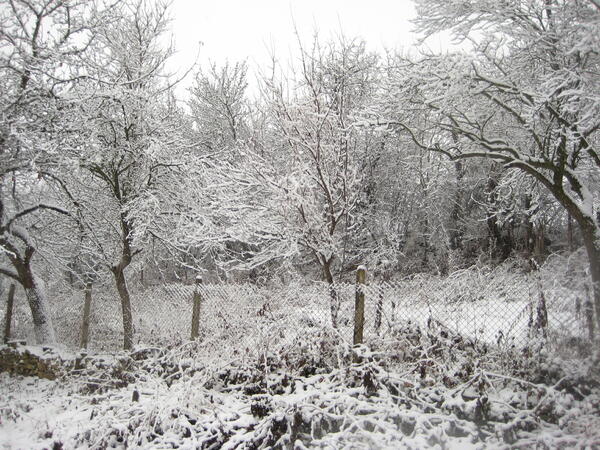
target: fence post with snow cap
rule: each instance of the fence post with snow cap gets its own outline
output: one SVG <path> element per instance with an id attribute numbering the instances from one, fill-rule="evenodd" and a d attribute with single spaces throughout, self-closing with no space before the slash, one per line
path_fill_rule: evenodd
<path id="1" fill-rule="evenodd" d="M 198 275 L 195 280 L 195 287 L 193 299 L 192 321 L 191 328 L 191 340 L 197 339 L 199 335 L 199 329 L 200 309 L 202 297 L 201 296 L 200 288 L 202 284 L 202 276 Z"/>
<path id="2" fill-rule="evenodd" d="M 365 292 L 364 285 L 365 287 L 367 268 L 362 265 L 357 268 L 356 277 L 356 285 L 354 323 L 353 344 L 358 345 L 363 343 L 364 314 L 365 308 Z"/>

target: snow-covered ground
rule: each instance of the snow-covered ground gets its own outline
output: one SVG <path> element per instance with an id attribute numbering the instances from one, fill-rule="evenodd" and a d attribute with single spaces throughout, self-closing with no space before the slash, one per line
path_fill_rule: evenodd
<path id="1" fill-rule="evenodd" d="M 218 346 L 218 341 L 183 345 L 169 350 L 148 348 L 129 353 L 91 354 L 80 360 L 77 370 L 69 370 L 54 381 L 0 373 L 0 448 L 20 449 L 123 448 L 351 448 L 356 449 L 391 448 L 597 448 L 600 444 L 600 375 L 593 359 L 565 362 L 549 356 L 543 346 L 527 354 L 508 354 L 490 349 L 434 324 L 425 333 L 416 327 L 399 329 L 356 350 L 362 360 L 354 363 L 352 351 L 334 331 L 325 329 L 313 338 L 255 353 L 237 351 L 233 345 Z M 37 351 L 25 346 L 20 352 Z"/>

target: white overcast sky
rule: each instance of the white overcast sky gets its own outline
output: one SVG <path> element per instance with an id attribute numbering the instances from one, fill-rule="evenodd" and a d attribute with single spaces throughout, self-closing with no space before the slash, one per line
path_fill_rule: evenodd
<path id="1" fill-rule="evenodd" d="M 296 51 L 296 38 L 294 32 L 294 23 L 304 43 L 310 42 L 314 30 L 318 28 L 320 37 L 325 40 L 330 36 L 341 32 L 347 37 L 359 37 L 364 39 L 371 50 L 400 47 L 408 48 L 414 43 L 416 36 L 410 32 L 413 28 L 409 20 L 415 16 L 415 10 L 411 0 L 174 0 L 172 5 L 173 35 L 177 53 L 171 62 L 172 69 L 183 69 L 191 65 L 199 52 L 198 63 L 204 67 L 211 60 L 219 65 L 227 60 L 234 62 L 247 59 L 252 73 L 257 69 L 267 69 L 272 48 L 281 62 L 287 61 L 291 52 Z M 190 84 L 190 76 L 185 84 Z"/>

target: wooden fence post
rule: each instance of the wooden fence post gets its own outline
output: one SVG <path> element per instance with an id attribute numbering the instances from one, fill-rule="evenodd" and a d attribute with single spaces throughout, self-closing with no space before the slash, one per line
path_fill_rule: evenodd
<path id="1" fill-rule="evenodd" d="M 7 302 L 6 309 L 3 341 L 6 345 L 10 339 L 12 318 L 14 301 L 15 288 L 15 284 L 11 284 L 9 289 Z"/>
<path id="2" fill-rule="evenodd" d="M 356 274 L 356 283 L 355 306 L 354 326 L 353 343 L 355 345 L 363 344 L 364 311 L 365 303 L 365 292 L 364 288 L 366 280 L 366 267 L 362 265 L 358 267 Z"/>
<path id="3" fill-rule="evenodd" d="M 89 340 L 89 331 L 91 310 L 92 294 L 92 282 L 87 282 L 84 289 L 84 300 L 83 317 L 81 330 L 80 343 L 80 348 L 87 349 L 88 344 Z"/>
<path id="4" fill-rule="evenodd" d="M 202 277 L 198 275 L 195 281 L 196 284 L 193 299 L 192 323 L 191 326 L 191 340 L 197 339 L 199 334 L 199 329 L 200 309 L 202 297 L 201 298 L 200 288 L 202 284 Z"/>

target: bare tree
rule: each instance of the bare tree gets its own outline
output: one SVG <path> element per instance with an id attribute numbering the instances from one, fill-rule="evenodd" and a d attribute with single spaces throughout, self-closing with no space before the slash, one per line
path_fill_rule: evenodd
<path id="1" fill-rule="evenodd" d="M 137 0 L 121 3 L 119 11 L 119 18 L 100 30 L 98 49 L 89 65 L 93 76 L 87 84 L 81 86 L 78 94 L 81 101 L 82 136 L 85 140 L 79 147 L 77 156 L 85 173 L 79 174 L 80 191 L 86 194 L 81 201 L 85 205 L 87 233 L 93 244 L 92 250 L 112 273 L 122 306 L 125 350 L 132 348 L 134 334 L 131 302 L 126 271 L 147 246 L 151 239 L 163 237 L 169 232 L 168 225 L 178 213 L 177 208 L 179 168 L 184 166 L 182 159 L 189 146 L 184 136 L 182 114 L 171 94 L 172 80 L 164 71 L 164 64 L 172 53 L 172 48 L 162 46 L 162 39 L 168 28 L 168 7 L 166 3 Z"/>
<path id="2" fill-rule="evenodd" d="M 331 287 L 333 324 L 337 322 L 337 294 L 333 284 L 348 262 L 344 259 L 350 252 L 351 229 L 359 223 L 353 215 L 362 192 L 358 188 L 361 181 L 359 154 L 365 141 L 361 131 L 352 127 L 352 114 L 360 109 L 370 97 L 377 72 L 377 57 L 366 50 L 364 43 L 340 38 L 339 42 L 322 45 L 317 39 L 310 50 L 300 47 L 300 68 L 291 78 L 278 75 L 263 80 L 267 120 L 263 123 L 268 131 L 261 135 L 263 142 L 259 147 L 250 142 L 245 146 L 244 157 L 238 160 L 226 175 L 231 181 L 218 187 L 222 193 L 225 185 L 230 186 L 227 198 L 236 200 L 229 206 L 222 202 L 221 214 L 225 240 L 244 243 L 243 251 L 237 258 L 244 268 L 254 268 L 277 260 L 289 263 L 294 259 L 310 257 L 318 264 L 323 278 Z"/>
<path id="3" fill-rule="evenodd" d="M 190 91 L 189 105 L 196 130 L 198 142 L 205 149 L 212 152 L 221 152 L 234 148 L 239 141 L 244 139 L 247 134 L 247 121 L 249 114 L 248 104 L 245 95 L 247 84 L 247 66 L 245 62 L 232 64 L 227 63 L 219 68 L 213 63 L 207 72 L 200 71 L 196 74 L 195 82 Z"/>
<path id="4" fill-rule="evenodd" d="M 48 303 L 42 280 L 36 274 L 34 263 L 38 248 L 31 224 L 36 222 L 44 214 L 69 214 L 66 210 L 36 194 L 48 183 L 63 187 L 58 173 L 64 159 L 64 150 L 72 144 L 72 130 L 67 116 L 72 105 L 67 92 L 81 78 L 80 61 L 96 35 L 95 29 L 104 17 L 91 2 L 56 0 L 41 1 L 9 0 L 0 5 L 0 115 L 0 258 L 9 262 L 13 269 L 0 265 L 0 273 L 18 281 L 24 289 L 32 313 L 37 343 L 52 343 L 55 339 Z"/>
<path id="5" fill-rule="evenodd" d="M 579 225 L 587 252 L 597 310 L 600 310 L 600 230 L 598 212 L 600 177 L 600 160 L 598 146 L 600 123 L 598 93 L 600 89 L 598 36 L 600 32 L 600 11 L 588 2 L 553 0 L 502 3 L 423 0 L 417 2 L 419 14 L 417 24 L 426 35 L 450 29 L 459 40 L 470 40 L 473 52 L 444 55 L 428 55 L 413 61 L 405 59 L 393 98 L 388 99 L 386 118 L 381 121 L 408 133 L 422 149 L 440 152 L 455 160 L 478 158 L 493 160 L 505 168 L 523 172 L 545 187 Z"/>

